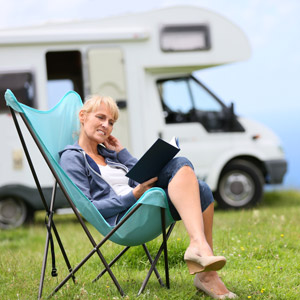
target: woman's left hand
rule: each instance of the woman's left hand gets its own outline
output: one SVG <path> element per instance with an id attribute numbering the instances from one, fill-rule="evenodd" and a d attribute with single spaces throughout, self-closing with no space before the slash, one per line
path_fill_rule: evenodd
<path id="1" fill-rule="evenodd" d="M 158 179 L 158 177 L 154 177 L 142 183 L 137 185 L 132 191 L 134 196 L 137 200 L 149 189 L 153 187 L 155 183 Z"/>
<path id="2" fill-rule="evenodd" d="M 119 140 L 115 137 L 111 135 L 105 140 L 104 145 L 107 149 L 112 150 L 118 152 L 122 150 L 123 148 L 124 150 L 124 148 Z"/>

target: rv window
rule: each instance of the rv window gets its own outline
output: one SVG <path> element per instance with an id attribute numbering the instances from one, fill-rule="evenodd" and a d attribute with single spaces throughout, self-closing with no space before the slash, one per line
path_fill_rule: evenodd
<path id="1" fill-rule="evenodd" d="M 0 73 L 0 93 L 2 99 L 6 89 L 10 89 L 14 94 L 18 100 L 20 102 L 32 107 L 34 107 L 34 87 L 33 74 L 29 72 L 8 72 L 4 73 Z M 0 104 L 0 112 L 6 112 L 9 110 L 4 101 L 1 99 Z"/>
<path id="2" fill-rule="evenodd" d="M 216 101 L 215 97 L 211 94 L 202 86 L 197 82 L 194 80 L 189 80 L 190 90 L 191 88 L 191 93 L 193 97 L 194 106 L 196 110 L 206 112 L 204 111 L 220 112 L 224 109 L 223 108 L 220 102 Z"/>
<path id="3" fill-rule="evenodd" d="M 67 91 L 73 90 L 77 92 L 81 97 L 82 100 L 84 96 L 83 89 L 83 79 L 82 62 L 81 51 L 52 51 L 46 53 L 46 61 L 48 84 L 47 86 L 48 90 L 48 104 L 49 108 L 53 107 L 64 95 Z"/>
<path id="4" fill-rule="evenodd" d="M 177 25 L 175 26 L 169 25 L 163 27 L 160 33 L 160 39 L 161 49 L 166 52 L 177 51 L 187 51 L 210 50 L 210 40 L 208 26 L 206 25 Z"/>
<path id="5" fill-rule="evenodd" d="M 190 113 L 192 110 L 193 106 L 189 87 L 186 79 L 174 79 L 158 82 L 158 86 L 160 93 L 162 101 L 166 123 L 175 123 L 190 122 Z"/>
<path id="6" fill-rule="evenodd" d="M 170 110 L 174 112 L 187 113 L 192 109 L 192 104 L 190 100 L 191 100 L 189 94 L 189 89 L 186 81 L 179 80 L 177 81 L 173 81 L 169 80 L 171 81 L 166 81 L 163 85 L 163 95 L 164 103 Z"/>
<path id="7" fill-rule="evenodd" d="M 166 123 L 169 124 L 180 123 L 197 122 L 201 123 L 208 132 L 222 131 L 226 130 L 224 122 L 226 122 L 225 113 L 226 109 L 222 103 L 210 92 L 205 87 L 192 77 L 185 77 L 181 78 L 159 80 L 157 83 L 162 103 Z"/>

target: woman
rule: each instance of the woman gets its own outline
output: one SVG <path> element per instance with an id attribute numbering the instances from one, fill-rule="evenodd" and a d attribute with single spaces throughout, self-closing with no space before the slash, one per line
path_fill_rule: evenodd
<path id="1" fill-rule="evenodd" d="M 79 118 L 81 126 L 78 142 L 65 148 L 60 154 L 60 163 L 62 167 L 73 181 L 92 202 L 109 224 L 115 225 L 131 206 L 149 189 L 155 185 L 162 188 L 166 191 L 171 213 L 174 219 L 183 221 L 190 239 L 190 243 L 184 255 L 190 274 L 196 274 L 194 283 L 197 288 L 205 292 L 215 299 L 231 299 L 237 296 L 233 293 L 228 291 L 216 272 L 226 264 L 226 257 L 213 255 L 212 229 L 214 209 L 212 193 L 206 184 L 197 180 L 191 164 L 187 159 L 178 157 L 171 160 L 158 176 L 140 184 L 133 181 L 125 176 L 126 172 L 137 162 L 122 145 L 119 140 L 111 135 L 114 124 L 118 118 L 118 107 L 111 97 L 92 96 L 85 103 L 79 113 Z"/>

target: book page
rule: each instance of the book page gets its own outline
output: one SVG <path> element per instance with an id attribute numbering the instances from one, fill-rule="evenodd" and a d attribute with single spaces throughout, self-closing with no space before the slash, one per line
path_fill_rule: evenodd
<path id="1" fill-rule="evenodd" d="M 178 140 L 174 135 L 171 140 L 170 139 L 169 144 L 173 145 L 174 147 L 179 148 L 179 145 Z"/>

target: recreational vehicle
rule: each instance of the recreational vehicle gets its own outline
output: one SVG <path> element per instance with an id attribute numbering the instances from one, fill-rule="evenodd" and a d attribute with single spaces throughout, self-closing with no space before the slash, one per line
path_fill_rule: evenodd
<path id="1" fill-rule="evenodd" d="M 8 109 L 5 105 L 4 92 L 10 88 L 20 102 L 40 110 L 50 110 L 68 90 L 75 90 L 83 99 L 90 94 L 110 95 L 117 100 L 121 114 L 114 131 L 134 156 L 139 157 L 159 137 L 169 141 L 174 136 L 178 137 L 181 149 L 180 155 L 188 157 L 194 165 L 197 176 L 208 183 L 213 191 L 219 206 L 225 208 L 240 208 L 257 204 L 262 197 L 264 184 L 280 184 L 286 171 L 286 162 L 280 141 L 272 131 L 257 122 L 236 115 L 233 104 L 226 105 L 199 80 L 202 69 L 249 59 L 251 52 L 249 42 L 240 28 L 227 19 L 211 11 L 197 7 L 182 6 L 165 8 L 159 10 L 95 20 L 53 23 L 34 27 L 0 30 L 0 138 L 2 142 L 0 164 L 0 227 L 6 228 L 20 225 L 33 215 L 34 211 L 43 209 Z M 33 143 L 30 148 L 44 190 L 50 199 L 49 191 L 54 182 Z M 65 207 L 66 201 L 61 197 L 56 203 L 57 208 Z"/>

